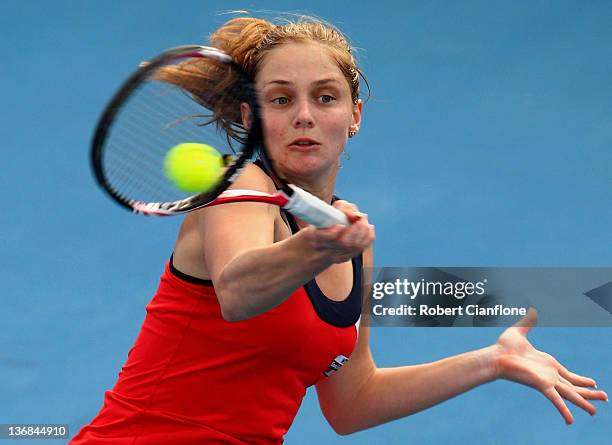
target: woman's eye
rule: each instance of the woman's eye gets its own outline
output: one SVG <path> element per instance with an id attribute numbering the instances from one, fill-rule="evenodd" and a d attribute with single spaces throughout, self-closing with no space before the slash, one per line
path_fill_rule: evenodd
<path id="1" fill-rule="evenodd" d="M 330 103 L 336 99 L 333 96 L 329 95 L 321 95 L 319 98 L 319 100 L 323 103 Z"/>
<path id="2" fill-rule="evenodd" d="M 278 105 L 284 105 L 288 103 L 289 101 L 289 99 L 285 97 L 279 97 L 272 99 L 272 101 L 271 102 Z"/>

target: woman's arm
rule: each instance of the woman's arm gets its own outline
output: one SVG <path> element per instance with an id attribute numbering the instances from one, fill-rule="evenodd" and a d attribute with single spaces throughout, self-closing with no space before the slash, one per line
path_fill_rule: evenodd
<path id="1" fill-rule="evenodd" d="M 201 210 L 198 216 L 199 229 L 203 236 L 205 247 L 205 261 L 216 291 L 224 318 L 230 321 L 243 320 L 263 313 L 279 304 L 298 288 L 332 264 L 346 261 L 360 252 L 373 241 L 373 230 L 365 218 L 345 228 L 338 226 L 322 230 L 309 227 L 282 241 L 274 243 L 274 222 L 278 211 L 276 207 L 259 203 L 233 203 Z M 268 177 L 256 166 L 249 166 L 232 187 L 274 192 L 273 185 Z"/>
<path id="2" fill-rule="evenodd" d="M 317 386 L 320 400 L 326 400 L 334 392 L 337 400 L 329 406 L 326 416 L 335 431 L 341 434 L 348 434 L 412 414 L 444 401 L 482 384 L 500 378 L 514 381 L 535 388 L 551 401 L 568 424 L 573 423 L 573 417 L 564 400 L 568 400 L 593 416 L 597 410 L 588 400 L 608 401 L 608 396 L 604 391 L 589 389 L 596 387 L 594 380 L 569 371 L 550 355 L 535 349 L 525 338 L 535 319 L 535 310 L 521 321 L 524 326 L 516 325 L 506 330 L 499 338 L 496 344 L 479 350 L 465 353 L 427 364 L 392 368 L 376 368 L 368 355 L 362 353 L 356 362 L 350 362 L 327 381 Z M 355 384 L 352 389 L 346 379 L 354 379 Z"/>
<path id="3" fill-rule="evenodd" d="M 359 385 L 360 391 L 356 393 L 345 409 L 341 409 L 328 419 L 334 430 L 340 434 L 348 434 L 394 420 L 421 411 L 494 379 L 496 375 L 494 363 L 494 352 L 491 347 L 469 352 L 427 364 L 390 368 L 378 368 L 371 372 L 368 379 Z M 338 379 L 343 378 L 338 371 Z"/>
<path id="4" fill-rule="evenodd" d="M 574 420 L 563 399 L 568 400 L 591 414 L 595 414 L 595 407 L 586 400 L 607 400 L 606 392 L 589 389 L 596 386 L 594 380 L 570 372 L 551 356 L 535 349 L 525 337 L 536 321 L 536 310 L 530 310 L 528 314 L 514 326 L 505 330 L 494 345 L 440 360 L 432 363 L 392 368 L 376 368 L 369 347 L 369 329 L 367 321 L 362 317 L 357 345 L 348 363 L 333 375 L 316 385 L 321 408 L 330 425 L 340 434 L 348 434 L 412 414 L 442 402 L 475 387 L 499 378 L 510 380 L 533 387 L 545 395 L 555 406 L 568 424 Z M 364 267 L 372 267 L 371 254 L 364 255 Z"/>

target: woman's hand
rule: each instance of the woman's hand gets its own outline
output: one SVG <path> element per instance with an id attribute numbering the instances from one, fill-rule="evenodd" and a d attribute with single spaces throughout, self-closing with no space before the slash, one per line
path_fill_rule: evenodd
<path id="1" fill-rule="evenodd" d="M 333 263 L 341 263 L 349 260 L 357 255 L 370 246 L 375 237 L 374 225 L 369 224 L 368 219 L 366 214 L 361 213 L 355 205 L 342 200 L 335 201 L 333 206 L 344 212 L 350 220 L 356 221 L 347 226 L 336 225 L 323 229 L 316 229 L 313 227 L 308 227 L 302 231 L 309 242 L 315 249 L 322 252 L 331 259 Z"/>
<path id="2" fill-rule="evenodd" d="M 597 409 L 587 400 L 597 400 L 608 401 L 608 396 L 604 391 L 589 389 L 597 386 L 593 379 L 576 374 L 568 370 L 549 354 L 539 351 L 533 347 L 527 339 L 527 334 L 537 321 L 537 313 L 535 309 L 531 308 L 525 317 L 502 333 L 494 347 L 497 354 L 496 364 L 498 377 L 510 380 L 530 386 L 544 394 L 556 407 L 569 426 L 573 421 L 573 417 L 564 400 L 568 400 L 593 416 Z"/>

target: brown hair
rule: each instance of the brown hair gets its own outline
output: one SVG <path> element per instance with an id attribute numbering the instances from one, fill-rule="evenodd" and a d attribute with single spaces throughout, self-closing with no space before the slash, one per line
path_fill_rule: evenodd
<path id="1" fill-rule="evenodd" d="M 259 64 L 268 50 L 285 43 L 292 42 L 304 43 L 309 42 L 319 42 L 328 48 L 346 79 L 349 85 L 353 102 L 356 102 L 359 96 L 359 83 L 360 73 L 353 55 L 353 50 L 342 33 L 330 24 L 311 17 L 303 16 L 294 21 L 289 21 L 285 24 L 277 25 L 265 20 L 249 17 L 241 17 L 230 20 L 211 35 L 210 40 L 211 45 L 220 49 L 232 56 L 251 78 L 255 78 Z"/>
<path id="2" fill-rule="evenodd" d="M 360 90 L 360 76 L 364 79 L 369 93 L 369 85 L 358 67 L 353 54 L 353 49 L 341 32 L 332 25 L 319 19 L 307 16 L 301 16 L 292 21 L 287 20 L 282 24 L 277 25 L 269 21 L 253 17 L 240 17 L 229 20 L 212 34 L 209 39 L 210 45 L 227 53 L 253 79 L 266 52 L 280 45 L 290 42 L 318 42 L 327 47 L 347 81 L 351 92 L 351 97 L 354 103 L 358 101 Z M 229 137 L 243 143 L 246 133 L 242 123 L 238 103 L 210 106 L 210 85 L 219 85 L 214 75 L 214 67 L 205 66 L 206 61 L 196 59 L 187 61 L 176 66 L 168 67 L 158 74 L 158 78 L 181 87 L 191 93 L 194 98 L 215 110 L 210 120 L 225 130 Z M 221 92 L 212 96 L 219 97 L 223 96 Z"/>

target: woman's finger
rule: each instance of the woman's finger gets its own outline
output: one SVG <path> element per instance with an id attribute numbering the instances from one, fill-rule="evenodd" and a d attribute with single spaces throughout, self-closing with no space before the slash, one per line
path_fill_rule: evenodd
<path id="1" fill-rule="evenodd" d="M 345 229 L 345 227 L 337 224 L 326 228 L 320 229 L 314 229 L 312 236 L 316 239 L 322 242 L 334 240 L 339 238 Z"/>
<path id="2" fill-rule="evenodd" d="M 513 327 L 517 328 L 520 333 L 526 336 L 531 329 L 536 325 L 538 320 L 537 311 L 534 307 L 530 307 L 526 315 L 513 325 Z"/>
<path id="3" fill-rule="evenodd" d="M 333 206 L 346 214 L 349 220 L 353 224 L 357 222 L 363 221 L 368 222 L 368 215 L 359 211 L 358 207 L 354 204 L 343 200 L 338 200 L 334 202 Z"/>
<path id="4" fill-rule="evenodd" d="M 586 388 L 574 385 L 563 377 L 559 377 L 561 381 L 569 386 L 584 398 L 588 400 L 593 400 L 608 401 L 608 395 L 604 391 L 598 390 L 593 390 Z"/>
<path id="5" fill-rule="evenodd" d="M 342 209 L 347 209 L 353 211 L 358 211 L 358 209 L 357 205 L 351 202 L 341 199 L 337 199 L 339 200 L 334 201 L 333 206 Z"/>
<path id="6" fill-rule="evenodd" d="M 608 395 L 604 391 L 596 390 L 591 390 L 586 388 L 578 387 L 574 386 L 574 390 L 584 398 L 588 400 L 596 400 L 608 402 Z"/>
<path id="7" fill-rule="evenodd" d="M 590 403 L 583 398 L 574 388 L 569 385 L 565 383 L 561 382 L 557 387 L 558 394 L 571 402 L 575 405 L 583 409 L 591 415 L 594 415 L 596 412 L 596 408 Z"/>
<path id="8" fill-rule="evenodd" d="M 339 238 L 339 242 L 348 244 L 352 246 L 358 245 L 367 235 L 370 230 L 369 225 L 361 221 L 358 221 L 352 225 L 347 227 L 343 232 Z"/>
<path id="9" fill-rule="evenodd" d="M 545 396 L 550 400 L 557 409 L 561 415 L 564 419 L 567 425 L 571 424 L 573 421 L 573 417 L 570 411 L 565 403 L 562 398 L 554 387 L 551 387 L 546 390 L 542 391 Z"/>
<path id="10" fill-rule="evenodd" d="M 359 212 L 359 211 L 358 207 L 354 204 L 344 200 L 338 200 L 333 203 L 333 206 L 345 212 L 355 213 Z"/>
<path id="11" fill-rule="evenodd" d="M 573 373 L 563 366 L 559 365 L 560 369 L 559 370 L 559 374 L 573 384 L 573 385 L 585 387 L 591 387 L 596 388 L 597 386 L 595 380 L 590 378 Z"/>

